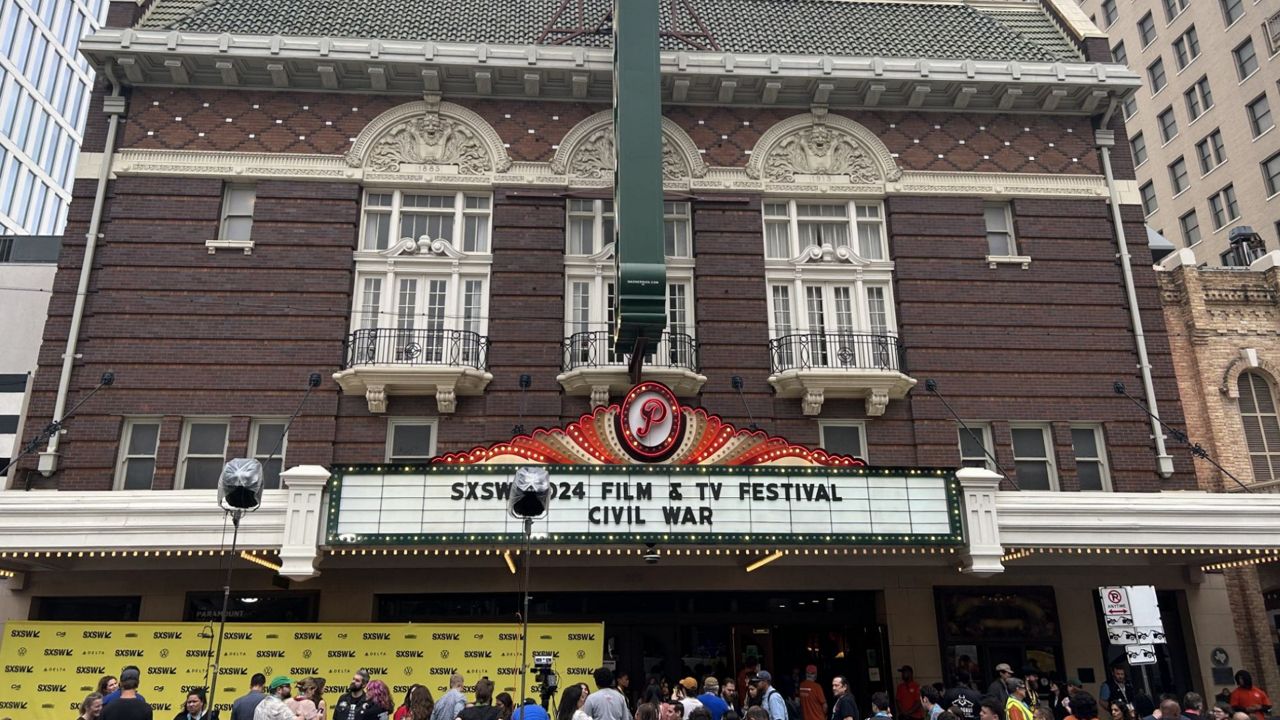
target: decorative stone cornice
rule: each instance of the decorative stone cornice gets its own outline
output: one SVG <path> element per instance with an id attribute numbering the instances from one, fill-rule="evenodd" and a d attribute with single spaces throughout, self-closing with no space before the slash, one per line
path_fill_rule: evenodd
<path id="1" fill-rule="evenodd" d="M 470 187 L 534 186 L 558 189 L 602 187 L 608 183 L 558 174 L 549 162 L 512 162 L 506 171 L 471 175 L 458 173 L 453 167 L 409 171 L 402 165 L 398 172 L 380 172 L 367 167 L 350 167 L 345 156 L 201 151 L 124 149 L 113 155 L 112 176 L 206 177 L 245 180 L 286 178 L 300 180 L 359 182 L 368 185 Z M 923 171 L 902 171 L 897 180 L 875 183 L 852 183 L 844 176 L 825 176 L 779 183 L 749 176 L 746 168 L 708 167 L 705 176 L 665 181 L 666 189 L 713 192 L 744 192 L 787 195 L 810 194 L 832 197 L 871 197 L 887 195 L 914 195 L 1106 199 L 1107 193 L 1104 179 L 1099 175 L 991 173 Z"/>
<path id="2" fill-rule="evenodd" d="M 612 98 L 612 50 L 605 48 L 239 34 L 105 28 L 81 40 L 80 49 L 98 71 L 127 85 L 166 85 L 313 90 L 412 95 L 428 92 L 458 95 L 609 102 Z M 816 102 L 834 107 L 1097 114 L 1113 99 L 1125 98 L 1141 86 L 1141 78 L 1123 65 L 1081 62 L 982 61 L 932 58 L 861 57 L 685 51 L 661 52 L 664 102 L 702 104 L 807 107 Z"/>

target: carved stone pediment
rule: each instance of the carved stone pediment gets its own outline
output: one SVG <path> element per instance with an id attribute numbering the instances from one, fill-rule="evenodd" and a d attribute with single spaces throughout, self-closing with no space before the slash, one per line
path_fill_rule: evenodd
<path id="1" fill-rule="evenodd" d="M 772 126 L 758 141 L 747 167 L 749 177 L 775 183 L 794 183 L 797 177 L 821 176 L 846 178 L 848 183 L 855 185 L 875 185 L 898 180 L 903 174 L 885 145 L 863 126 L 842 116 L 816 112 L 795 116 Z"/>
<path id="2" fill-rule="evenodd" d="M 594 180 L 611 180 L 616 165 L 614 132 L 611 111 L 602 111 L 583 120 L 566 135 L 551 163 L 553 173 Z M 704 177 L 709 169 L 690 138 L 676 123 L 664 117 L 662 121 L 662 164 L 664 180 L 685 180 Z"/>
<path id="3" fill-rule="evenodd" d="M 415 169 L 453 167 L 462 175 L 487 175 L 508 170 L 512 164 L 496 131 L 474 112 L 452 103 L 440 102 L 438 98 L 430 97 L 423 101 L 405 104 L 389 110 L 373 120 L 362 132 L 344 159 L 350 167 L 363 167 L 376 172 L 400 172 L 404 165 Z"/>
<path id="4" fill-rule="evenodd" d="M 458 250 L 446 239 L 432 239 L 424 235 L 417 239 L 404 237 L 379 254 L 389 258 L 405 256 L 413 256 L 426 257 L 434 255 L 457 259 L 466 257 L 465 253 Z"/>

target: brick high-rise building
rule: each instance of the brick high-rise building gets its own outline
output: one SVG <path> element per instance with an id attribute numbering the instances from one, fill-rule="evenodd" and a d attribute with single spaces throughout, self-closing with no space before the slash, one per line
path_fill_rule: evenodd
<path id="1" fill-rule="evenodd" d="M 128 0 L 82 48 L 100 75 L 28 423 L 37 428 L 94 394 L 0 491 L 0 568 L 13 574 L 0 618 L 205 622 L 218 614 L 221 561 L 236 562 L 232 619 L 303 623 L 509 622 L 516 612 L 521 567 L 532 567 L 536 619 L 603 622 L 598 652 L 632 674 L 735 674 L 753 654 L 780 679 L 811 662 L 848 677 L 859 700 L 892 684 L 891 668 L 910 663 L 927 682 L 970 670 L 988 683 L 1000 662 L 1100 684 L 1115 659 L 1149 662 L 1148 689 L 1214 691 L 1221 656 L 1240 657 L 1222 564 L 1268 558 L 1280 544 L 1280 499 L 1199 491 L 1190 459 L 1167 446 L 1159 420 L 1181 428 L 1182 411 L 1120 107 L 1140 79 L 1111 60 L 1107 40 L 1072 3 L 701 0 L 661 4 L 661 133 L 666 331 L 635 379 L 611 343 L 615 303 L 611 23 L 606 2 L 399 2 Z M 388 657 L 375 630 L 309 664 L 274 649 L 220 667 L 234 688 L 255 662 L 350 677 L 345 661 L 370 663 L 401 684 L 423 669 Z M 259 458 L 267 484 L 260 509 L 241 521 L 234 558 L 214 489 L 227 459 Z M 516 465 L 548 468 L 557 495 L 527 548 L 502 503 Z M 1152 587 L 1159 606 L 1149 649 L 1107 626 L 1126 606 L 1112 586 Z M 453 670 L 447 649 L 429 659 L 432 690 Z M 582 679 L 587 651 L 563 668 L 567 680 Z"/>
<path id="2" fill-rule="evenodd" d="M 1267 251 L 1280 248 L 1280 131 L 1274 130 L 1280 114 L 1280 12 L 1274 3 L 1231 0 L 1128 2 L 1121 0 L 1082 0 L 1081 8 L 1108 34 L 1114 59 L 1143 76 L 1143 87 L 1123 104 L 1147 223 L 1181 248 L 1191 248 L 1201 261 L 1217 265 L 1239 264 L 1230 254 L 1229 235 L 1231 228 L 1248 225 L 1261 235 Z"/>

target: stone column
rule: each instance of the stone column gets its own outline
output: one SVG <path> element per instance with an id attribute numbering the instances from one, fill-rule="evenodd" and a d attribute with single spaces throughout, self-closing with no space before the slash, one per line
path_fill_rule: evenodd
<path id="1" fill-rule="evenodd" d="M 324 488 L 330 476 L 329 470 L 317 465 L 303 465 L 286 470 L 281 474 L 282 484 L 288 492 L 283 543 L 280 552 L 282 564 L 279 574 L 292 580 L 303 581 L 318 576 L 320 572 L 316 569 L 322 524 L 323 500 Z"/>
<path id="2" fill-rule="evenodd" d="M 990 576 L 1003 572 L 1002 558 L 1004 553 L 1000 540 L 996 501 L 1002 476 L 984 468 L 962 468 L 956 473 L 961 486 L 962 515 L 967 546 L 963 555 L 962 572 L 978 576 Z"/>

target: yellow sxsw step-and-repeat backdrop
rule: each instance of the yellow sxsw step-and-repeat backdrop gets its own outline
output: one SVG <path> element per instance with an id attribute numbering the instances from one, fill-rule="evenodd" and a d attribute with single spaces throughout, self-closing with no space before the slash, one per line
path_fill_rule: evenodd
<path id="1" fill-rule="evenodd" d="M 437 699 L 445 690 L 451 674 L 462 673 L 469 696 L 477 680 L 486 676 L 495 682 L 495 693 L 506 691 L 518 699 L 520 684 L 520 626 L 511 624 L 233 624 L 226 626 L 218 684 L 218 707 L 247 692 L 251 675 L 325 678 L 326 698 L 331 708 L 361 667 L 390 686 L 397 705 L 411 684 L 425 684 Z M 7 622 L 0 643 L 0 720 L 66 720 L 105 675 L 119 676 L 122 667 L 135 664 L 141 671 L 140 691 L 160 716 L 180 711 L 190 689 L 205 686 L 214 628 L 204 623 L 89 623 Z M 603 624 L 536 624 L 530 627 L 529 654 L 553 654 L 561 688 L 573 682 L 588 682 L 602 660 Z M 537 697 L 537 687 L 531 673 L 528 694 Z"/>

